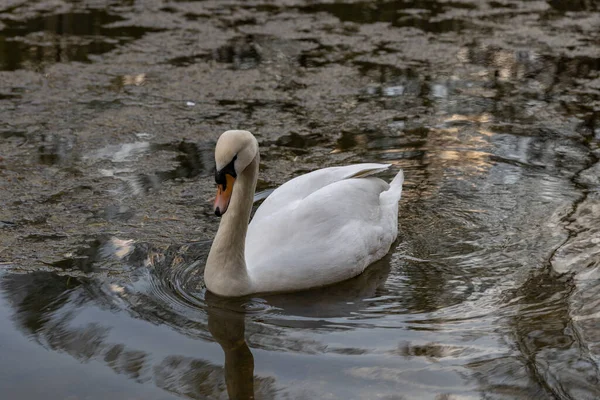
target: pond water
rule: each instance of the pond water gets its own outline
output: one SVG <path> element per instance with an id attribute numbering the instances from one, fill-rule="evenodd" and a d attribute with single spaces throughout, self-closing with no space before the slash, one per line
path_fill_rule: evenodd
<path id="1" fill-rule="evenodd" d="M 438 0 L 410 1 L 281 1 L 59 0 L 49 1 L 5 0 L 0 7 L 0 389 L 5 399 L 436 399 L 600 399 L 600 8 L 595 1 Z M 202 279 L 203 265 L 219 221 L 212 213 L 214 142 L 227 129 L 248 129 L 257 135 L 262 150 L 258 203 L 270 190 L 297 175 L 317 168 L 359 162 L 393 163 L 388 180 L 402 167 L 406 178 L 399 219 L 400 235 L 389 255 L 355 279 L 320 290 L 286 295 L 224 300 L 205 292 Z"/>

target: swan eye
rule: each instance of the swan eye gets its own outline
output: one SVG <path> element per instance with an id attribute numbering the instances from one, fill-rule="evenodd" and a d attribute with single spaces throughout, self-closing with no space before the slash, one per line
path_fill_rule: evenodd
<path id="1" fill-rule="evenodd" d="M 236 179 L 237 175 L 235 168 L 235 162 L 237 159 L 237 154 L 233 157 L 232 161 L 220 170 L 215 170 L 215 181 L 218 185 L 222 185 L 225 190 L 227 187 L 227 182 L 226 175 L 229 175 Z"/>

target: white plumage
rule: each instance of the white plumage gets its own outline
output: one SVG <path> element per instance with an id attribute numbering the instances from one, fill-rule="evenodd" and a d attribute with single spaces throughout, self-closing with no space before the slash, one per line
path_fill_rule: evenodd
<path id="1" fill-rule="evenodd" d="M 242 179 L 254 179 L 252 190 L 237 190 L 234 186 L 228 211 L 224 215 L 206 266 L 205 278 L 208 289 L 218 294 L 230 296 L 261 292 L 277 292 L 294 291 L 322 286 L 345 280 L 360 274 L 368 265 L 381 258 L 388 252 L 398 233 L 398 202 L 402 194 L 403 172 L 399 172 L 390 184 L 370 175 L 390 168 L 388 164 L 365 163 L 317 170 L 290 180 L 272 192 L 258 209 L 248 227 L 243 245 L 235 242 L 243 239 L 230 230 L 235 229 L 241 230 L 247 228 L 241 223 L 250 216 L 233 208 L 243 203 L 251 205 L 257 173 L 238 174 L 235 185 Z M 228 131 L 222 135 L 240 136 L 251 142 L 255 138 L 247 131 Z M 227 257 L 225 240 L 236 255 Z M 231 146 L 232 138 L 225 138 L 223 145 Z M 222 153 L 220 138 L 215 152 Z M 256 151 L 256 167 L 251 169 L 258 171 L 258 151 Z M 239 150 L 225 152 L 239 155 Z M 243 200 L 234 196 L 242 196 L 246 192 Z M 223 157 L 232 160 L 234 155 Z M 228 132 L 244 132 L 234 134 Z M 234 220 L 238 219 L 237 227 Z"/>
<path id="2" fill-rule="evenodd" d="M 373 262 L 383 257 L 398 235 L 398 201 L 401 195 L 402 172 L 397 178 L 392 187 L 379 178 L 351 178 L 357 174 L 388 169 L 389 165 L 377 164 L 359 164 L 318 170 L 290 180 L 274 191 L 257 210 L 248 228 L 245 256 L 250 279 L 258 291 L 286 291 L 321 286 L 341 281 L 357 275 Z"/>

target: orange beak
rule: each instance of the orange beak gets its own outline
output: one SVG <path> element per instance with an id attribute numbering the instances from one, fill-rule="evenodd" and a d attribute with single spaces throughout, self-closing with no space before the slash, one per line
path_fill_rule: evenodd
<path id="1" fill-rule="evenodd" d="M 235 178 L 227 173 L 226 178 L 226 184 L 224 185 L 221 184 L 217 185 L 217 193 L 214 205 L 214 211 L 217 216 L 222 216 L 227 210 L 230 201 L 233 188 L 235 182 Z"/>

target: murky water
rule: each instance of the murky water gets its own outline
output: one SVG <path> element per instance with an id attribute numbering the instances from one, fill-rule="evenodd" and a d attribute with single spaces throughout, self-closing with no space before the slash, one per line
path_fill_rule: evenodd
<path id="1" fill-rule="evenodd" d="M 7 0 L 0 7 L 0 387 L 6 399 L 227 399 L 538 399 L 599 399 L 600 393 L 600 8 L 595 1 L 282 1 L 43 1 Z M 254 131 L 262 146 L 259 190 L 268 190 L 301 173 L 325 166 L 365 161 L 389 162 L 405 170 L 406 184 L 400 207 L 400 238 L 389 255 L 355 279 L 325 289 L 291 295 L 222 300 L 204 291 L 201 270 L 219 221 L 210 210 L 214 192 L 212 150 L 218 134 L 233 127 Z"/>

